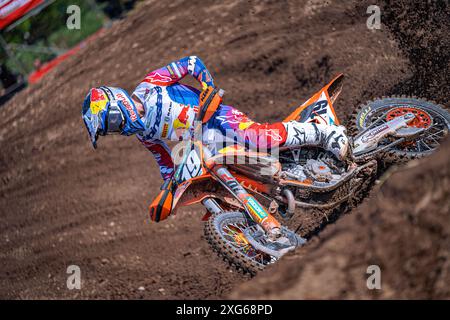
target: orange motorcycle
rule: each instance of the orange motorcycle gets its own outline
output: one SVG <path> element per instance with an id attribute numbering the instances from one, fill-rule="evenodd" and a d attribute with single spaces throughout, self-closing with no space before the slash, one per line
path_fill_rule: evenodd
<path id="1" fill-rule="evenodd" d="M 305 218 L 313 209 L 327 217 L 333 212 L 338 214 L 344 212 L 359 202 L 373 184 L 380 171 L 392 164 L 426 155 L 434 151 L 448 133 L 450 126 L 450 114 L 442 107 L 426 100 L 409 97 L 390 97 L 371 101 L 357 108 L 347 129 L 351 133 L 352 155 L 345 161 L 339 161 L 330 153 L 318 147 L 285 147 L 265 153 L 245 149 L 241 146 L 226 146 L 213 155 L 194 135 L 181 149 L 181 160 L 176 164 L 174 177 L 165 183 L 160 193 L 149 208 L 156 221 L 174 213 L 180 207 L 201 203 L 206 209 L 205 220 L 205 236 L 211 246 L 233 266 L 252 274 L 275 262 L 288 252 L 305 244 L 308 237 L 317 232 L 318 226 L 305 231 Z M 341 91 L 343 75 L 339 75 L 287 117 L 284 121 L 297 121 L 339 125 L 340 123 L 332 106 Z M 210 119 L 221 102 L 223 90 L 209 88 L 201 94 L 197 128 Z M 269 228 L 277 228 L 276 237 L 268 233 Z"/>

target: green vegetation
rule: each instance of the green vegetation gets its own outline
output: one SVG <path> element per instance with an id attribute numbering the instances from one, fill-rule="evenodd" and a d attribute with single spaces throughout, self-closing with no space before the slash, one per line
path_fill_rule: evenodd
<path id="1" fill-rule="evenodd" d="M 19 61 L 23 68 L 21 68 L 13 59 L 8 59 L 5 52 L 0 52 L 0 62 L 16 73 L 31 72 L 40 64 L 52 59 L 66 50 L 74 46 L 90 35 L 94 33 L 102 27 L 108 19 L 102 10 L 106 4 L 102 3 L 97 4 L 92 0 L 57 0 L 44 9 L 38 14 L 29 18 L 8 32 L 3 32 L 2 35 L 7 42 L 11 45 L 11 50 Z M 78 5 L 81 10 L 81 30 L 69 30 L 66 25 L 69 14 L 66 13 L 69 5 Z"/>

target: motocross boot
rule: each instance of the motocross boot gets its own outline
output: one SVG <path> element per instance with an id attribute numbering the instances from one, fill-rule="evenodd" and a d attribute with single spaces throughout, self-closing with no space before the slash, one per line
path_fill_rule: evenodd
<path id="1" fill-rule="evenodd" d="M 329 151 L 340 160 L 344 160 L 348 154 L 349 146 L 349 141 L 345 133 L 346 129 L 342 126 L 327 125 L 312 123 L 303 123 L 295 121 L 283 122 L 287 133 L 287 137 L 283 146 L 296 146 L 294 145 L 303 146 L 308 145 L 321 147 Z"/>

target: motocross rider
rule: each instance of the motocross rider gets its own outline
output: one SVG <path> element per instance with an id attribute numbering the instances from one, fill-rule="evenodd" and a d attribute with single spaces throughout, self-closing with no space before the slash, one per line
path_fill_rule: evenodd
<path id="1" fill-rule="evenodd" d="M 198 107 L 200 91 L 192 87 L 179 83 L 188 73 L 199 82 L 203 89 L 214 85 L 213 78 L 200 58 L 196 56 L 188 56 L 149 73 L 133 92 L 131 96 L 121 88 L 104 86 L 90 89 L 84 101 L 82 112 L 82 116 L 95 149 L 98 136 L 112 134 L 131 135 L 135 134 L 140 141 L 153 155 L 158 163 L 163 180 L 170 179 L 174 172 L 174 164 L 170 150 L 164 140 L 180 141 L 190 138 L 188 130 L 193 124 Z M 302 145 L 320 146 L 334 154 L 339 159 L 344 159 L 348 149 L 348 140 L 343 127 L 293 121 L 268 124 L 254 122 L 243 113 L 231 106 L 221 104 L 213 116 L 204 126 L 203 132 L 218 132 L 225 136 L 231 131 L 235 136 L 235 141 L 250 148 L 263 147 L 270 148 L 279 146 Z M 204 144 L 210 134 L 204 134 Z"/>

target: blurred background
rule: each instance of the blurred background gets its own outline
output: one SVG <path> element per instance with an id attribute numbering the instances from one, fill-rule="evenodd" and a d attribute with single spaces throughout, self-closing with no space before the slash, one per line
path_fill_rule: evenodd
<path id="1" fill-rule="evenodd" d="M 136 0 L 36 0 L 2 0 L 0 4 L 0 60 L 1 64 L 0 75 L 0 105 L 7 101 L 13 95 L 25 87 L 29 83 L 35 83 L 41 80 L 42 76 L 47 73 L 61 62 L 73 54 L 88 41 L 92 41 L 100 33 L 111 24 L 111 20 L 123 18 L 127 11 L 131 10 L 137 2 Z M 80 8 L 80 23 L 84 27 L 79 29 L 70 29 L 65 26 L 71 13 L 66 9 L 73 4 Z"/>

